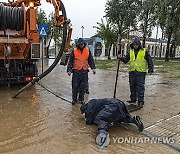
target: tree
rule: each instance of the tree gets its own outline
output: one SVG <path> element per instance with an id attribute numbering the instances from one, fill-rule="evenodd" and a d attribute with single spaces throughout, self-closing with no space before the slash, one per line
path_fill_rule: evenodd
<path id="1" fill-rule="evenodd" d="M 53 38 L 54 32 L 54 20 L 55 20 L 53 12 L 51 12 L 48 17 L 47 23 L 48 29 L 47 42 L 47 46 L 46 50 L 47 52 L 47 57 L 49 54 L 49 49 L 51 42 Z"/>
<path id="2" fill-rule="evenodd" d="M 176 47 L 178 45 L 180 45 L 180 37 L 179 39 L 180 33 L 180 5 L 178 6 L 177 6 L 175 10 L 176 16 L 174 18 L 174 22 L 172 36 L 170 50 L 170 58 L 171 58 L 175 57 Z"/>
<path id="3" fill-rule="evenodd" d="M 140 6 L 140 11 L 141 9 L 139 17 L 140 27 L 140 31 L 142 31 L 143 35 L 143 41 L 142 46 L 145 47 L 145 42 L 147 37 L 150 37 L 152 33 L 152 29 L 154 28 L 155 24 L 155 12 L 154 14 L 157 4 L 156 6 L 156 1 L 158 0 L 142 0 L 142 2 Z"/>
<path id="4" fill-rule="evenodd" d="M 180 4 L 179 0 L 158 0 L 158 4 L 159 8 L 157 13 L 160 12 L 160 14 L 158 16 L 158 20 L 160 23 L 160 24 L 164 26 L 164 31 L 165 35 L 168 39 L 167 43 L 167 47 L 165 57 L 165 61 L 169 61 L 170 51 L 170 43 L 175 44 L 172 41 L 174 35 L 174 40 L 176 40 L 177 39 L 176 34 L 179 30 L 179 26 L 180 18 L 179 16 L 180 12 Z"/>
<path id="5" fill-rule="evenodd" d="M 47 25 L 47 19 L 45 11 L 41 9 L 37 10 L 39 9 L 36 9 L 37 17 L 37 24 L 39 25 L 40 24 Z M 43 48 L 44 46 L 44 45 L 46 41 L 42 41 L 45 40 L 40 37 L 40 40 L 43 44 Z M 46 51 L 45 52 L 44 54 L 46 55 L 47 58 L 48 55 Z M 45 44 L 45 46 L 46 46 L 46 45 Z"/>
<path id="6" fill-rule="evenodd" d="M 54 26 L 55 18 L 54 14 L 53 12 L 49 14 L 48 18 L 47 18 L 44 10 L 40 9 L 41 10 L 37 10 L 37 23 L 40 24 L 47 25 L 48 27 L 48 33 L 46 39 L 45 37 L 46 41 L 45 42 L 47 43 L 46 52 L 46 56 L 48 59 L 49 55 L 49 47 L 52 39 L 53 39 L 55 44 L 55 48 L 58 47 L 62 46 L 61 45 L 61 43 L 62 31 L 60 27 L 56 27 Z"/>
<path id="7" fill-rule="evenodd" d="M 119 53 L 121 53 L 121 40 L 123 36 L 126 32 L 129 32 L 129 29 L 135 29 L 137 24 L 137 14 L 139 14 L 139 10 L 138 7 L 140 3 L 140 0 L 108 0 L 106 4 L 105 13 L 106 13 L 105 17 L 106 17 L 109 23 L 115 26 L 118 32 L 118 37 L 119 49 Z"/>
<path id="8" fill-rule="evenodd" d="M 47 25 L 47 19 L 45 11 L 41 9 L 37 10 L 39 9 L 36 9 L 37 17 L 37 23 L 38 25 L 41 24 Z"/>
<path id="9" fill-rule="evenodd" d="M 116 43 L 114 42 L 117 42 L 117 32 L 113 27 L 112 28 L 108 22 L 106 23 L 104 23 L 103 19 L 101 19 L 101 23 L 97 22 L 98 26 L 95 28 L 97 28 L 97 32 L 99 36 L 103 39 L 106 47 L 107 47 L 108 51 L 108 59 L 112 59 L 110 57 L 110 53 L 112 45 Z"/>

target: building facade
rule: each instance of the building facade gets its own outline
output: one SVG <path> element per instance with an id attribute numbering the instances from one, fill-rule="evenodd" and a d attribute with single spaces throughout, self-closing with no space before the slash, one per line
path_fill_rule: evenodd
<path id="1" fill-rule="evenodd" d="M 107 59 L 108 57 L 108 51 L 105 47 L 104 41 L 96 35 L 89 38 L 84 38 L 84 39 L 90 50 L 93 56 L 98 59 Z M 146 43 L 145 47 L 152 57 L 160 58 L 164 59 L 165 57 L 167 46 L 167 40 L 163 39 L 159 39 L 157 40 L 153 38 L 148 38 L 147 40 L 146 38 Z M 130 40 L 124 39 L 122 39 L 121 46 L 121 51 L 122 55 L 126 55 L 130 48 L 129 49 Z M 117 57 L 118 49 L 118 45 L 115 45 L 111 47 L 110 56 L 113 59 Z M 180 58 L 180 46 L 178 46 L 170 55 L 171 58 Z M 75 39 L 75 44 L 77 40 L 78 39 Z"/>

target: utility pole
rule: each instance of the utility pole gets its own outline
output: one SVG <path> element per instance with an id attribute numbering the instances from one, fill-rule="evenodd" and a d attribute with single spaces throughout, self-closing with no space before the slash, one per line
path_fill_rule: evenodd
<path id="1" fill-rule="evenodd" d="M 84 26 L 81 26 L 82 32 L 82 37 L 83 39 L 83 34 Z"/>

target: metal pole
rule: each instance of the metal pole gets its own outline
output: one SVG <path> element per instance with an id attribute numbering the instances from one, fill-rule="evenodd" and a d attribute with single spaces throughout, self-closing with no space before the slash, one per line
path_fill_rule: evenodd
<path id="1" fill-rule="evenodd" d="M 158 31 L 158 27 L 157 25 L 156 36 L 156 43 L 155 48 L 155 52 L 154 59 L 156 57 L 157 51 L 157 43 Z"/>
<path id="2" fill-rule="evenodd" d="M 43 65 L 44 61 L 43 63 L 44 53 L 44 37 L 42 37 L 42 74 L 43 72 Z"/>
<path id="3" fill-rule="evenodd" d="M 57 51 L 56 44 L 56 38 L 55 41 L 55 59 L 57 55 L 56 52 Z"/>
<path id="4" fill-rule="evenodd" d="M 80 27 L 82 28 L 82 37 L 83 39 L 83 34 L 84 26 Z"/>
<path id="5" fill-rule="evenodd" d="M 162 50 L 162 45 L 163 41 L 162 43 L 163 39 L 163 30 L 162 33 L 160 45 L 160 49 L 159 58 L 161 58 Z"/>
<path id="6" fill-rule="evenodd" d="M 112 97 L 116 98 L 116 94 L 117 84 L 119 73 L 120 60 L 119 58 L 118 63 L 117 70 L 115 83 L 114 94 L 114 96 Z M 121 38 L 120 33 L 118 37 L 118 41 L 119 45 L 118 43 L 119 50 L 118 54 L 122 54 L 121 51 Z"/>
<path id="7" fill-rule="evenodd" d="M 120 60 L 119 58 L 118 63 L 117 70 L 115 83 L 114 94 L 113 98 L 116 98 L 116 94 L 117 84 L 119 73 Z"/>

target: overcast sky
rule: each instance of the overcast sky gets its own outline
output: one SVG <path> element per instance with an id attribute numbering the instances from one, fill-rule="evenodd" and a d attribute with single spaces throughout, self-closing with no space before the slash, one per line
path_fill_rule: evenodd
<path id="1" fill-rule="evenodd" d="M 96 29 L 92 27 L 95 26 L 97 26 L 97 22 L 101 22 L 101 17 L 102 19 L 105 14 L 104 12 L 105 8 L 106 0 L 62 0 L 63 3 L 65 7 L 67 15 L 67 17 L 71 20 L 73 31 L 72 37 L 73 39 L 82 37 L 82 26 L 84 27 L 83 32 L 83 38 L 90 37 L 96 34 Z M 45 2 L 45 0 L 42 0 L 42 4 L 41 8 L 48 14 L 53 11 L 54 11 L 53 6 L 51 6 L 51 4 Z"/>
<path id="2" fill-rule="evenodd" d="M 102 19 L 105 14 L 104 12 L 105 8 L 105 5 L 107 0 L 62 0 L 62 1 L 64 4 L 66 11 L 68 19 L 72 20 L 71 21 L 73 30 L 72 39 L 78 38 L 82 37 L 82 25 L 84 28 L 83 33 L 83 37 L 85 38 L 90 37 L 96 34 L 96 28 L 93 28 L 93 26 L 97 26 L 97 22 L 101 22 L 101 17 Z M 39 7 L 41 8 L 45 11 L 47 15 L 54 11 L 54 8 L 52 4 L 46 2 L 46 0 L 41 0 L 42 5 Z M 156 35 L 156 27 L 155 30 L 153 32 L 153 36 L 155 39 Z M 161 33 L 159 29 L 159 33 L 158 37 L 161 37 Z M 7 2 L 9 0 L 0 0 L 1 1 L 5 1 Z"/>
<path id="3" fill-rule="evenodd" d="M 105 5 L 107 1 L 108 0 L 62 0 L 66 10 L 67 16 L 71 21 L 73 30 L 72 39 L 78 38 L 82 37 L 82 25 L 84 28 L 83 33 L 83 37 L 86 38 L 90 37 L 96 34 L 96 28 L 93 28 L 93 26 L 97 26 L 97 22 L 101 22 L 101 17 L 102 19 L 105 14 L 104 9 L 105 11 Z M 42 5 L 41 8 L 48 14 L 54 10 L 53 6 L 50 5 L 52 4 L 46 3 L 46 0 L 40 0 L 42 1 Z M 152 37 L 156 38 L 156 31 L 157 29 L 155 28 L 152 33 Z M 159 31 L 158 38 L 161 37 L 161 33 L 159 28 Z"/>

